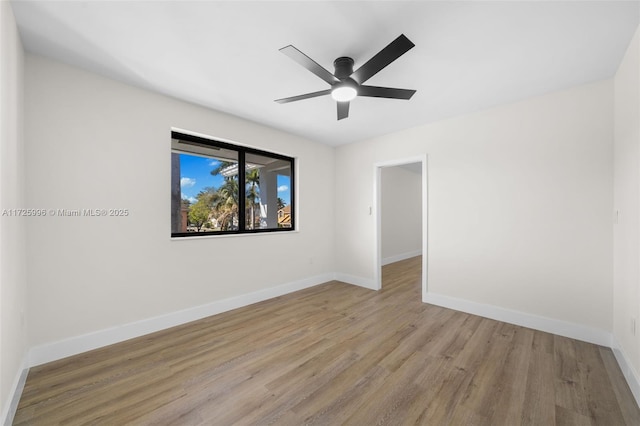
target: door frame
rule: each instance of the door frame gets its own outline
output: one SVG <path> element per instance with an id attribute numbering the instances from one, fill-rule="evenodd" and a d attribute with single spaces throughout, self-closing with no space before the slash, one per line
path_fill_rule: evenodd
<path id="1" fill-rule="evenodd" d="M 373 199 L 375 208 L 373 209 L 374 237 L 375 246 L 374 253 L 374 289 L 379 291 L 382 287 L 382 278 L 381 267 L 382 269 L 381 238 L 382 227 L 381 220 L 381 200 L 382 196 L 381 179 L 381 173 L 383 168 L 397 166 L 414 163 L 421 163 L 422 171 L 421 169 L 422 223 L 422 269 L 421 273 L 422 301 L 426 298 L 428 287 L 428 204 L 427 196 L 428 192 L 427 182 L 428 160 L 427 154 L 417 156 L 374 163 L 374 195 Z"/>

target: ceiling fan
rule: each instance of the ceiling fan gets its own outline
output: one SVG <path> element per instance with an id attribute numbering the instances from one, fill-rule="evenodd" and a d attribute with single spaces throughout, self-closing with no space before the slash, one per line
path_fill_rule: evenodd
<path id="1" fill-rule="evenodd" d="M 413 90 L 363 85 L 366 81 L 412 48 L 414 44 L 402 34 L 375 55 L 367 62 L 355 71 L 353 70 L 354 60 L 349 57 L 339 57 L 334 61 L 335 73 L 331 73 L 296 48 L 291 45 L 283 47 L 280 51 L 329 84 L 332 88 L 324 90 L 300 95 L 276 100 L 279 103 L 286 103 L 330 94 L 337 102 L 337 120 L 348 118 L 350 101 L 357 96 L 374 97 L 409 100 L 417 90 Z"/>

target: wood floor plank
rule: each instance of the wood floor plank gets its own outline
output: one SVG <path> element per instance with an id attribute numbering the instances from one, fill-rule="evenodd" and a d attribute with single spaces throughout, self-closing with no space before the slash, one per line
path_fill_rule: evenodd
<path id="1" fill-rule="evenodd" d="M 540 332 L 536 332 L 533 336 L 531 347 L 531 353 L 528 365 L 525 385 L 524 398 L 524 403 L 521 415 L 521 420 L 520 424 L 528 426 L 543 425 L 552 425 L 556 424 L 555 396 L 555 391 L 554 387 L 548 385 L 554 383 L 555 379 L 554 373 L 553 336 L 549 334 Z"/>
<path id="2" fill-rule="evenodd" d="M 524 409 L 528 369 L 522 367 L 530 364 L 530 360 L 532 353 L 531 348 L 533 339 L 534 331 L 523 327 L 511 326 L 514 332 L 512 336 L 502 368 L 499 371 L 496 380 L 500 389 L 496 404 L 497 406 L 491 418 L 492 424 L 509 425 L 521 423 L 522 413 Z"/>
<path id="3" fill-rule="evenodd" d="M 633 398 L 630 388 L 626 382 L 613 353 L 610 349 L 601 347 L 599 349 L 606 371 L 610 378 L 610 382 L 617 400 L 626 424 L 632 424 L 636 419 L 640 418 L 640 409 Z"/>
<path id="4" fill-rule="evenodd" d="M 397 369 L 396 374 L 389 375 L 382 386 L 377 389 L 371 396 L 345 423 L 358 425 L 381 424 L 403 424 L 404 417 L 408 414 L 413 405 L 419 404 L 418 398 L 421 392 L 420 387 L 412 380 L 416 371 L 421 371 L 429 360 L 417 352 L 406 359 L 401 367 Z M 380 404 L 381 400 L 385 400 L 385 404 Z"/>
<path id="5" fill-rule="evenodd" d="M 585 375 L 585 372 L 581 371 L 584 367 L 577 359 L 576 341 L 563 338 L 558 336 L 554 336 L 554 344 L 555 350 L 554 354 L 556 375 L 554 388 L 556 399 L 556 405 L 564 408 L 567 415 L 572 412 L 584 416 L 590 417 L 586 396 L 587 391 L 586 386 L 582 379 Z"/>
<path id="6" fill-rule="evenodd" d="M 473 373 L 455 365 L 453 358 L 447 355 L 441 356 L 434 356 L 424 355 L 428 361 L 425 368 L 417 374 L 414 380 L 423 389 L 421 406 L 414 410 L 413 416 L 408 417 L 408 420 L 413 420 L 415 424 L 440 425 L 452 424 L 452 417 L 457 411 L 460 403 L 473 377 Z"/>
<path id="7" fill-rule="evenodd" d="M 311 361 L 295 369 L 294 374 L 287 377 L 294 380 L 281 380 L 280 378 L 275 381 L 268 383 L 266 387 L 275 397 L 273 404 L 263 405 L 252 410 L 238 419 L 230 418 L 229 416 L 217 417 L 216 420 L 226 424 L 234 424 L 239 421 L 248 424 L 279 424 L 283 416 L 288 416 L 291 409 L 301 401 L 305 400 L 319 388 L 330 383 L 332 379 L 351 366 L 359 359 L 358 355 L 349 351 L 334 350 L 328 351 Z"/>
<path id="8" fill-rule="evenodd" d="M 505 384 L 500 379 L 513 338 L 514 327 L 504 323 L 499 323 L 487 320 L 485 323 L 492 326 L 482 329 L 488 337 L 481 337 L 482 341 L 477 343 L 484 354 L 479 355 L 479 350 L 468 362 L 459 364 L 464 368 L 474 372 L 473 377 L 460 403 L 460 416 L 454 415 L 451 420 L 455 424 L 463 424 L 470 421 L 476 422 L 489 423 L 498 408 L 502 395 L 505 391 Z M 475 346 L 468 346 L 461 355 L 470 353 Z M 467 418 L 469 412 L 473 414 L 473 421 Z M 475 420 L 476 417 L 482 420 Z"/>
<path id="9" fill-rule="evenodd" d="M 326 386 L 320 389 L 292 408 L 293 412 L 299 415 L 305 425 L 325 424 L 329 425 L 338 424 L 344 424 L 356 411 L 360 410 L 365 401 L 369 400 L 372 393 L 384 386 L 389 373 L 386 369 L 378 366 L 374 363 L 370 364 L 363 364 L 359 363 L 353 368 L 347 369 L 339 376 L 334 379 Z"/>
<path id="10" fill-rule="evenodd" d="M 383 267 L 383 289 L 377 292 L 335 281 L 30 369 L 14 421 L 14 425 L 302 425 L 386 425 L 601 425 L 640 425 L 640 412 L 610 349 L 427 304 L 421 303 L 420 256 Z"/>

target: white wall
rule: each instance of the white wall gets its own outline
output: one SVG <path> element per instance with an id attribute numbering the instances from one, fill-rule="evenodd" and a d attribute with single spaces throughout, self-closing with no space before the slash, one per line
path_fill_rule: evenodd
<path id="1" fill-rule="evenodd" d="M 131 211 L 130 217 L 45 217 L 29 221 L 28 235 L 30 347 L 122 325 L 328 273 L 334 271 L 333 254 L 333 150 L 328 147 L 234 117 L 202 108 L 135 88 L 40 57 L 27 55 L 25 93 L 26 122 L 27 200 L 31 207 L 51 209 L 125 208 Z M 170 240 L 170 130 L 172 126 L 226 139 L 297 158 L 299 232 L 180 240 Z"/>
<path id="2" fill-rule="evenodd" d="M 338 148 L 336 156 L 336 204 L 341 213 L 336 225 L 336 268 L 343 274 L 369 280 L 373 278 L 374 225 L 367 211 L 373 204 L 371 191 L 361 190 L 373 186 L 373 163 L 428 154 L 428 292 L 558 320 L 610 332 L 612 325 L 612 228 L 611 223 L 612 185 L 613 92 L 612 81 L 602 81 L 458 118 L 418 127 Z"/>
<path id="3" fill-rule="evenodd" d="M 631 323 L 633 318 L 640 319 L 640 162 L 640 31 L 637 31 L 615 77 L 615 135 L 614 158 L 614 207 L 619 213 L 617 222 L 614 226 L 614 243 L 613 332 L 615 339 L 635 372 L 636 381 L 640 381 L 640 323 L 637 324 L 638 329 L 633 336 Z M 640 401 L 640 389 L 634 389 L 637 397 Z"/>
<path id="4" fill-rule="evenodd" d="M 381 168 L 381 249 L 382 265 L 415 256 L 421 253 L 422 240 L 421 236 L 422 226 L 421 174 L 411 171 L 399 166 Z"/>
<path id="5" fill-rule="evenodd" d="M 11 403 L 23 371 L 27 348 L 25 314 L 27 301 L 24 234 L 25 230 L 25 219 L 0 215 L 0 401 L 1 423 L 11 414 Z M 0 210 L 24 207 L 23 198 L 24 178 L 23 169 L 23 51 L 10 3 L 2 0 L 0 6 L 0 174 Z"/>

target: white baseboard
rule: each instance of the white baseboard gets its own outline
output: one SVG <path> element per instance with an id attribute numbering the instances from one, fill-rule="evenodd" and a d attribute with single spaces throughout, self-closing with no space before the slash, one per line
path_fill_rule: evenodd
<path id="1" fill-rule="evenodd" d="M 427 293 L 423 298 L 423 302 L 432 304 L 468 313 L 529 328 L 604 346 L 608 347 L 612 347 L 612 336 L 609 332 L 574 323 L 539 316 L 499 307 L 470 301 L 432 293 Z"/>
<path id="2" fill-rule="evenodd" d="M 617 340 L 614 335 L 612 349 L 619 366 L 629 386 L 637 404 L 640 408 L 640 376 L 636 370 L 634 369 L 625 352 Z"/>
<path id="3" fill-rule="evenodd" d="M 342 273 L 335 273 L 334 278 L 335 280 L 354 285 L 362 287 L 373 290 L 377 290 L 373 279 L 360 277 Z"/>
<path id="4" fill-rule="evenodd" d="M 334 274 L 325 274 L 254 292 L 213 302 L 160 316 L 86 334 L 34 347 L 29 351 L 28 362 L 29 366 L 35 366 L 109 345 L 193 321 L 286 294 L 331 281 L 334 277 Z"/>
<path id="5" fill-rule="evenodd" d="M 417 250 L 400 254 L 384 258 L 381 259 L 381 264 L 382 266 L 404 260 L 414 257 L 422 255 L 422 250 L 420 249 L 418 250 Z"/>
<path id="6" fill-rule="evenodd" d="M 5 426 L 9 426 L 12 424 L 27 377 L 29 369 L 27 366 L 27 359 L 25 356 L 21 367 L 17 373 L 6 401 L 4 401 L 1 420 L 1 424 Z"/>

